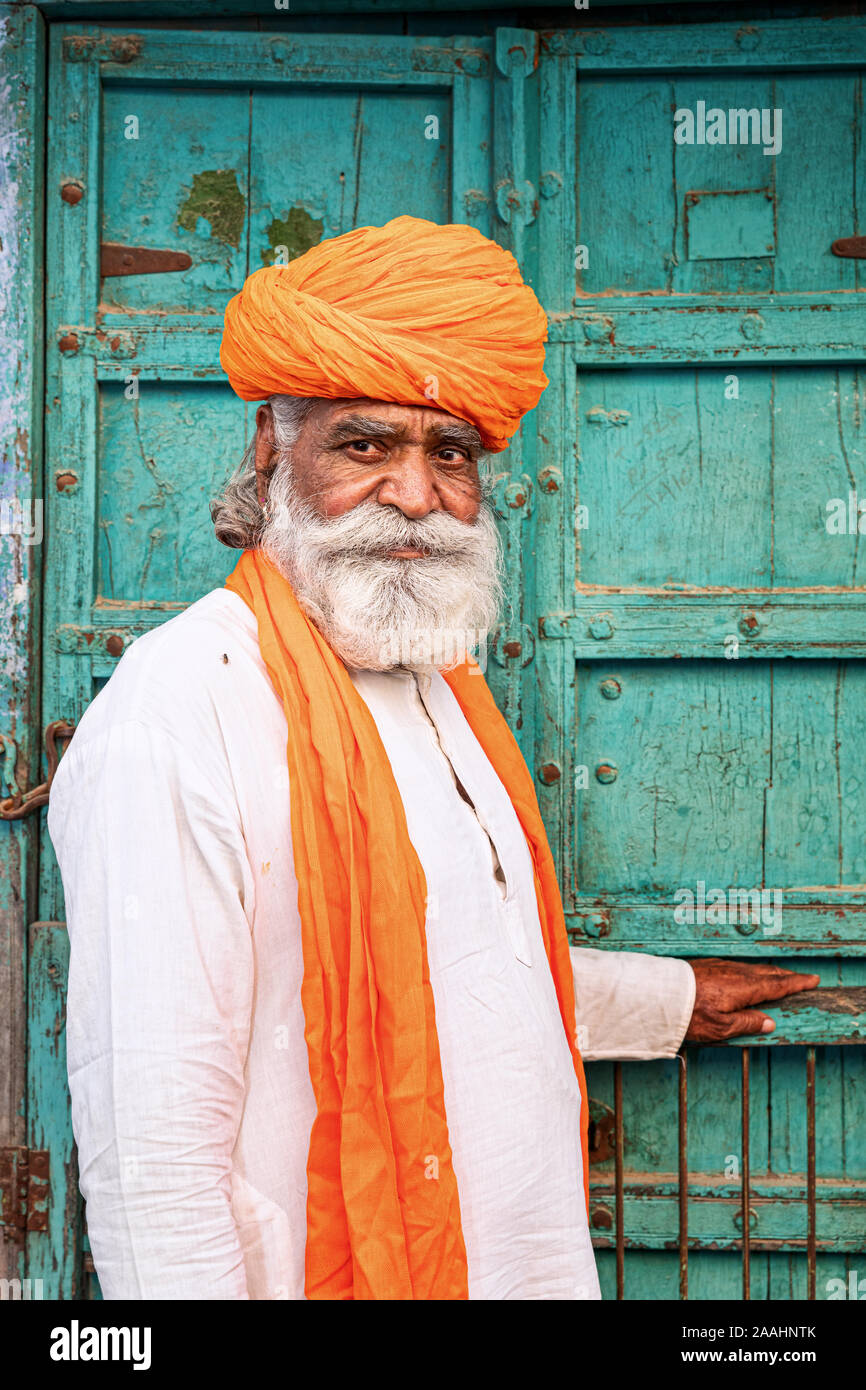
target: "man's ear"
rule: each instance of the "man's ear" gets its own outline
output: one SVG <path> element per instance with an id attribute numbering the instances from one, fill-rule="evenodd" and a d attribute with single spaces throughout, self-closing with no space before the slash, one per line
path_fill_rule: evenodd
<path id="1" fill-rule="evenodd" d="M 255 466 L 257 485 L 257 497 L 260 505 L 264 506 L 267 496 L 270 478 L 274 465 L 272 460 L 275 452 L 273 412 L 269 403 L 264 403 L 256 410 Z"/>

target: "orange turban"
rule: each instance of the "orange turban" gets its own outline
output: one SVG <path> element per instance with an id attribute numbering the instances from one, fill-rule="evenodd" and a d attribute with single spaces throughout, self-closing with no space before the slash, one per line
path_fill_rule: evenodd
<path id="1" fill-rule="evenodd" d="M 467 224 L 442 225 L 403 214 L 380 227 L 363 227 L 318 244 L 285 266 L 266 267 L 253 272 L 227 306 L 219 360 L 235 392 L 244 400 L 263 399 L 273 394 L 335 398 L 367 398 L 403 404 L 435 406 L 476 426 L 488 451 L 504 450 L 526 412 L 533 408 L 548 383 L 543 368 L 547 324 L 544 312 L 511 254 Z"/>

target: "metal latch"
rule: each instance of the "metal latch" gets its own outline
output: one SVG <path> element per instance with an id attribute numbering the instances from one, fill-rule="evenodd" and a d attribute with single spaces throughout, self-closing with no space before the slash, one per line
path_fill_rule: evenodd
<path id="1" fill-rule="evenodd" d="M 48 775 L 45 781 L 28 791 L 22 791 L 16 784 L 14 775 L 17 748 L 11 739 L 0 736 L 0 760 L 2 760 L 3 778 L 14 790 L 12 795 L 0 801 L 0 820 L 12 820 L 20 818 L 48 803 L 51 784 L 59 762 L 57 739 L 71 739 L 76 725 L 64 720 L 57 720 L 48 724 L 45 731 L 44 741 L 48 766 Z"/>
<path id="2" fill-rule="evenodd" d="M 26 1147 L 0 1147 L 0 1220 L 5 1240 L 20 1241 L 27 1231 L 46 1231 L 48 1227 L 49 1169 L 49 1151 L 30 1149 Z"/>
<path id="3" fill-rule="evenodd" d="M 848 258 L 866 258 L 866 236 L 861 235 L 837 239 L 831 244 L 831 252 L 837 256 Z"/>
<path id="4" fill-rule="evenodd" d="M 192 266 L 192 258 L 187 252 L 126 245 L 118 243 L 102 242 L 100 249 L 100 273 L 103 278 L 119 276 L 170 272 L 184 270 Z"/>

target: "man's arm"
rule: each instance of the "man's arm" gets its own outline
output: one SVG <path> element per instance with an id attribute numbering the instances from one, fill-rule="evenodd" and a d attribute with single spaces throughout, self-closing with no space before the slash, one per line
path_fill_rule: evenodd
<path id="1" fill-rule="evenodd" d="M 775 1023 L 754 1005 L 777 1001 L 791 994 L 815 989 L 820 977 L 786 970 L 763 962 L 750 963 L 712 958 L 691 961 L 632 952 L 604 951 L 572 946 L 571 956 L 574 975 L 578 1047 L 585 1060 L 647 1060 L 675 1056 L 683 1041 L 708 1043 L 773 1031 Z"/>
<path id="2" fill-rule="evenodd" d="M 676 1056 L 691 1020 L 696 993 L 695 974 L 688 962 L 675 958 L 638 953 L 571 947 L 575 992 L 578 1047 L 585 1061 L 610 1059 L 646 1060 Z"/>
<path id="3" fill-rule="evenodd" d="M 48 825 L 63 878 L 71 952 L 67 1021 L 68 1067 L 73 1119 L 91 1248 L 106 1299 L 247 1299 L 242 1253 L 231 1209 L 231 1160 L 242 1113 L 253 982 L 251 923 L 254 889 L 231 789 L 215 789 L 174 736 L 130 719 L 69 745 L 51 791 Z"/>

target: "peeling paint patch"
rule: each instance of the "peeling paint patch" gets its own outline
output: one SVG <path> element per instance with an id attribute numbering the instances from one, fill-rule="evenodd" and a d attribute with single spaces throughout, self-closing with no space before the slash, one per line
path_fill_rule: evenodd
<path id="1" fill-rule="evenodd" d="M 178 218 L 179 227 L 191 233 L 196 233 L 199 218 L 210 223 L 210 236 L 238 250 L 243 229 L 246 205 L 244 197 L 239 187 L 235 170 L 207 170 L 193 176 L 192 190 L 180 207 Z"/>
<path id="2" fill-rule="evenodd" d="M 323 220 L 315 219 L 304 207 L 294 206 L 289 210 L 284 219 L 274 219 L 267 228 L 266 233 L 269 245 L 261 250 L 262 265 L 283 264 L 296 258 L 321 241 L 323 230 Z"/>
<path id="3" fill-rule="evenodd" d="M 8 48 L 9 66 L 0 66 L 0 311 L 4 331 L 0 338 L 0 498 L 23 505 L 32 495 L 30 445 L 28 432 L 33 365 L 22 298 L 32 278 L 33 229 L 28 212 L 28 170 L 32 159 L 26 89 L 13 89 L 6 72 L 17 70 L 15 48 L 24 41 L 17 17 L 0 17 L 0 55 Z M 2 665 L 4 697 L 16 719 L 28 676 L 29 650 L 24 625 L 33 556 L 20 535 L 3 535 L 0 550 L 0 659 Z"/>
<path id="4" fill-rule="evenodd" d="M 630 412 L 622 409 L 605 410 L 602 406 L 595 406 L 588 411 L 586 416 L 588 423 L 606 428 L 626 425 L 630 418 Z"/>

